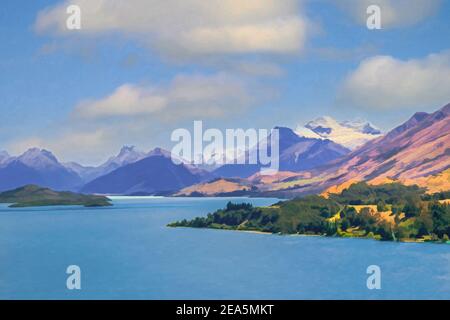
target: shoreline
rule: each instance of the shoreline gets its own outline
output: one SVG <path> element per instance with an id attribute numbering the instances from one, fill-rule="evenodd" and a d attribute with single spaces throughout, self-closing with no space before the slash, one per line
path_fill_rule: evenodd
<path id="1" fill-rule="evenodd" d="M 352 237 L 334 236 L 330 236 L 314 234 L 287 234 L 267 232 L 255 230 L 242 230 L 236 229 L 214 228 L 199 228 L 180 226 L 172 226 L 166 225 L 166 227 L 171 228 L 182 228 L 191 229 L 210 230 L 227 231 L 240 232 L 252 234 L 267 235 L 283 236 L 302 237 L 314 237 L 327 238 L 346 239 L 350 239 L 371 240 L 381 242 L 403 243 L 426 244 L 444 244 L 450 245 L 450 241 L 445 242 L 439 241 L 425 241 L 422 239 L 408 239 L 393 241 L 388 241 L 376 239 L 372 237 Z"/>

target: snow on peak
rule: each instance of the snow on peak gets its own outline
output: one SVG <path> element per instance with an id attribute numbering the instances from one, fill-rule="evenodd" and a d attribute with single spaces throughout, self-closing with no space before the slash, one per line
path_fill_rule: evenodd
<path id="1" fill-rule="evenodd" d="M 113 165 L 117 167 L 136 162 L 144 158 L 146 155 L 144 152 L 137 150 L 135 146 L 123 146 L 120 151 L 118 155 L 112 157 L 102 166 L 106 166 Z"/>
<path id="2" fill-rule="evenodd" d="M 339 122 L 328 116 L 324 116 L 308 122 L 306 125 L 297 127 L 296 132 L 298 135 L 310 138 L 328 139 L 353 150 L 371 140 L 380 137 L 382 134 L 381 130 L 376 127 L 369 122 L 358 119 L 353 121 L 345 121 Z"/>
<path id="3" fill-rule="evenodd" d="M 369 122 L 365 121 L 361 119 L 358 119 L 354 121 L 349 121 L 347 120 L 340 123 L 341 125 L 345 127 L 354 129 L 358 131 L 359 132 L 367 134 L 378 135 L 382 133 L 381 130 Z"/>
<path id="4" fill-rule="evenodd" d="M 16 159 L 26 165 L 30 167 L 42 169 L 45 168 L 57 166 L 61 166 L 56 158 L 51 152 L 44 149 L 34 148 L 30 148 Z"/>

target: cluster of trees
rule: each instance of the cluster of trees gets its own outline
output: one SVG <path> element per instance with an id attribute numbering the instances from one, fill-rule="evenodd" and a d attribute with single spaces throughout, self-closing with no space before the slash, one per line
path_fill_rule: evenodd
<path id="1" fill-rule="evenodd" d="M 355 229 L 364 236 L 374 237 L 386 240 L 411 239 L 427 236 L 432 240 L 448 241 L 450 233 L 450 205 L 438 201 L 450 198 L 449 192 L 430 195 L 425 194 L 425 190 L 416 186 L 407 186 L 397 183 L 388 184 L 377 186 L 370 186 L 365 183 L 356 183 L 338 195 L 333 195 L 328 199 L 317 195 L 304 197 L 277 203 L 270 207 L 258 208 L 246 203 L 240 204 L 228 203 L 225 208 L 209 214 L 203 218 L 196 218 L 190 221 L 185 220 L 169 225 L 175 227 L 180 226 L 200 228 L 214 228 L 256 230 L 275 233 L 285 233 L 316 234 L 332 236 Z M 393 216 L 392 222 L 381 219 L 380 212 L 390 211 Z M 359 214 L 353 205 L 376 205 L 376 210 L 369 207 L 362 208 Z"/>
<path id="2" fill-rule="evenodd" d="M 255 228 L 256 229 L 271 223 L 271 224 L 275 223 L 278 218 L 276 213 L 268 215 L 268 214 L 262 215 L 262 209 L 253 207 L 252 205 L 248 203 L 236 204 L 228 202 L 225 209 L 218 210 L 213 213 L 209 213 L 206 217 L 202 218 L 198 217 L 190 221 L 184 220 L 170 224 L 169 226 L 175 227 L 179 226 L 199 228 L 212 227 L 235 228 L 247 221 L 251 221 Z"/>
<path id="3" fill-rule="evenodd" d="M 365 231 L 379 236 L 385 240 L 390 240 L 410 238 L 420 238 L 428 235 L 434 240 L 440 240 L 447 241 L 450 230 L 450 205 L 438 202 L 441 200 L 450 199 L 450 191 L 431 194 L 426 194 L 424 189 L 417 186 L 406 186 L 399 183 L 394 183 L 375 186 L 371 186 L 364 182 L 354 184 L 340 194 L 330 196 L 337 202 L 344 206 L 339 223 L 340 230 L 345 230 L 352 227 L 356 227 Z M 390 210 L 394 216 L 394 224 L 388 223 L 377 217 L 377 212 L 385 212 Z M 358 215 L 352 205 L 370 205 L 376 204 L 376 212 L 368 208 L 363 208 Z"/>
<path id="4" fill-rule="evenodd" d="M 394 205 L 404 205 L 409 202 L 414 201 L 420 201 L 426 190 L 415 185 L 413 186 L 407 186 L 400 183 L 392 183 L 375 186 L 369 185 L 365 182 L 360 182 L 352 185 L 347 189 L 343 190 L 341 194 L 334 194 L 329 197 L 342 205 L 371 205 L 380 203 Z"/>

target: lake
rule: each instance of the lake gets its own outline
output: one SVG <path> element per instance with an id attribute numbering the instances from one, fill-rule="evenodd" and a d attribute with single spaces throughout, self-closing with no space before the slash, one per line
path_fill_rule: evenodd
<path id="1" fill-rule="evenodd" d="M 114 206 L 106 208 L 52 207 L 9 209 L 6 205 L 0 205 L 0 299 L 7 299 L 355 299 L 414 299 L 419 298 L 450 299 L 450 245 L 382 242 L 363 239 L 349 239 L 297 236 L 284 236 L 231 231 L 165 227 L 169 222 L 201 216 L 225 206 L 228 201 L 252 203 L 256 205 L 270 205 L 278 200 L 273 199 L 212 198 L 136 198 L 118 197 L 113 200 Z M 66 285 L 66 267 L 77 264 L 81 270 L 81 290 L 67 290 Z M 366 284 L 368 276 L 366 270 L 369 265 L 378 265 L 381 269 L 381 290 L 368 290 Z"/>

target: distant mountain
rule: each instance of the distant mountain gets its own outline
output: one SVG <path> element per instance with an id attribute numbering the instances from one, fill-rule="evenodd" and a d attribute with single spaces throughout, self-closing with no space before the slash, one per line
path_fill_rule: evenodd
<path id="1" fill-rule="evenodd" d="M 86 166 L 81 165 L 75 162 L 69 162 L 63 164 L 65 168 L 77 174 L 82 180 L 85 183 L 94 179 L 100 175 L 102 174 L 102 172 L 98 167 Z"/>
<path id="2" fill-rule="evenodd" d="M 326 116 L 309 122 L 304 126 L 297 127 L 296 132 L 299 135 L 304 137 L 320 139 L 328 139 L 353 150 L 369 141 L 379 137 L 382 135 L 381 130 L 375 127 L 375 126 L 368 122 L 360 120 L 354 121 L 345 121 L 339 122 L 330 117 Z"/>
<path id="3" fill-rule="evenodd" d="M 321 184 L 326 185 L 332 185 L 331 191 L 337 191 L 341 190 L 353 182 L 360 181 L 366 181 L 373 184 L 378 184 L 391 181 L 398 181 L 408 184 L 418 184 L 427 188 L 431 191 L 438 191 L 445 190 L 450 184 L 448 180 L 450 165 L 450 103 L 432 114 L 422 112 L 414 114 L 408 121 L 394 129 L 384 136 L 365 145 L 325 168 L 321 170 L 321 174 L 327 174 L 331 177 Z"/>
<path id="4" fill-rule="evenodd" d="M 204 172 L 183 163 L 178 165 L 173 163 L 169 152 L 158 148 L 149 153 L 147 157 L 138 161 L 119 168 L 86 184 L 82 189 L 83 192 L 106 194 L 159 194 L 176 191 L 185 187 L 202 181 L 206 177 Z"/>
<path id="5" fill-rule="evenodd" d="M 147 153 L 137 150 L 135 146 L 123 146 L 120 151 L 119 154 L 108 159 L 104 164 L 100 166 L 104 172 L 108 171 L 111 172 L 116 169 L 125 165 L 136 162 L 146 157 Z"/>
<path id="6" fill-rule="evenodd" d="M 261 196 L 269 196 L 287 198 L 291 198 L 301 195 L 319 193 L 326 190 L 325 194 L 338 193 L 357 182 L 364 181 L 372 185 L 379 185 L 391 182 L 399 182 L 409 185 L 416 184 L 427 189 L 430 193 L 450 190 L 450 104 L 431 114 L 420 112 L 415 114 L 406 122 L 395 128 L 385 135 L 372 140 L 355 150 L 324 165 L 303 171 L 293 172 L 280 171 L 275 176 L 263 176 L 257 173 L 239 184 L 249 183 Z M 187 189 L 192 193 L 206 187 L 200 184 Z M 296 138 L 290 135 L 293 140 Z"/>
<path id="7" fill-rule="evenodd" d="M 146 157 L 147 155 L 146 153 L 138 150 L 133 146 L 124 146 L 116 156 L 111 157 L 103 164 L 97 167 L 90 166 L 86 167 L 74 162 L 65 163 L 64 166 L 69 169 L 78 174 L 83 180 L 86 183 L 95 179 L 98 177 L 108 174 L 116 169 L 128 164 L 136 162 Z"/>
<path id="8" fill-rule="evenodd" d="M 36 148 L 31 148 L 21 155 L 17 157 L 10 157 L 0 168 L 0 191 L 12 189 L 28 184 L 35 184 L 58 190 L 73 190 L 82 185 L 82 179 L 74 172 L 69 170 L 59 163 L 55 156 L 49 151 Z"/>
<path id="9" fill-rule="evenodd" d="M 285 127 L 276 127 L 279 131 L 279 171 L 299 171 L 311 169 L 323 165 L 340 157 L 350 152 L 348 149 L 329 140 L 301 137 L 292 130 Z M 212 172 L 217 176 L 222 177 L 235 177 L 246 178 L 251 176 L 260 171 L 262 165 L 256 164 L 226 164 Z M 254 148 L 248 152 L 258 153 L 258 149 Z M 268 148 L 270 151 L 270 144 Z"/>

